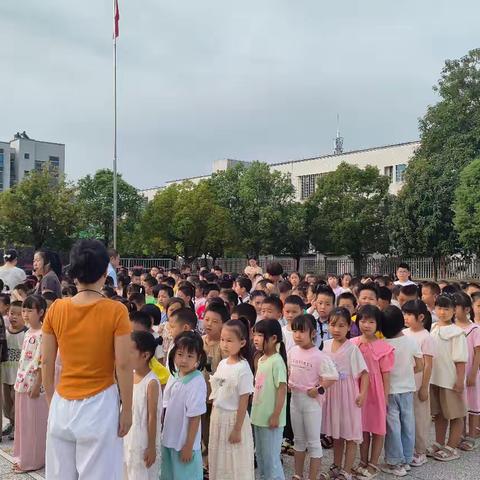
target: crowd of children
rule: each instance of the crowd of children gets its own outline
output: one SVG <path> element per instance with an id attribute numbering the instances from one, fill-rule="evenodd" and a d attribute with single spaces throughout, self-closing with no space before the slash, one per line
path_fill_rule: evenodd
<path id="1" fill-rule="evenodd" d="M 478 446 L 480 410 L 480 285 L 411 281 L 408 265 L 398 267 L 396 283 L 386 276 L 354 278 L 348 274 L 323 278 L 294 272 L 287 276 L 279 264 L 270 264 L 265 274 L 253 263 L 238 276 L 223 273 L 219 267 L 192 274 L 188 266 L 168 271 L 155 267 L 148 272 L 119 270 L 115 280 L 109 275 L 101 294 L 124 304 L 131 314 L 131 361 L 134 386 L 132 427 L 124 439 L 124 478 L 131 480 L 149 479 L 174 480 L 254 480 L 256 468 L 261 480 L 285 479 L 281 453 L 294 455 L 294 479 L 372 479 L 382 472 L 404 477 L 412 468 L 424 466 L 428 457 L 444 462 L 460 458 L 460 451 L 472 451 Z M 33 295 L 34 279 L 28 277 L 25 283 L 0 296 L 0 342 L 4 415 L 10 422 L 2 434 L 14 440 L 15 471 L 22 472 L 44 467 L 48 409 L 42 386 L 40 349 L 42 319 L 56 296 L 48 291 Z M 63 296 L 76 295 L 75 279 L 62 280 Z M 333 463 L 321 469 L 322 448 L 333 448 Z M 435 424 L 435 443 L 428 442 L 432 416 Z M 308 477 L 303 476 L 308 452 Z"/>

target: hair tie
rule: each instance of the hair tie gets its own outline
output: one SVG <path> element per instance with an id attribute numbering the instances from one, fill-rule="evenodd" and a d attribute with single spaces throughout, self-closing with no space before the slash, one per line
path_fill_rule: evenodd
<path id="1" fill-rule="evenodd" d="M 278 353 L 280 352 L 280 348 L 281 344 L 282 343 L 278 342 L 276 344 L 276 352 Z"/>

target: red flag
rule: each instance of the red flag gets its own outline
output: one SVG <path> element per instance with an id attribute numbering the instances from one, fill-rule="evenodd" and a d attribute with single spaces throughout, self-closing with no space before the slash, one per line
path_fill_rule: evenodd
<path id="1" fill-rule="evenodd" d="M 119 35 L 119 23 L 120 17 L 118 5 L 118 0 L 115 0 L 114 9 L 114 38 L 117 38 Z"/>

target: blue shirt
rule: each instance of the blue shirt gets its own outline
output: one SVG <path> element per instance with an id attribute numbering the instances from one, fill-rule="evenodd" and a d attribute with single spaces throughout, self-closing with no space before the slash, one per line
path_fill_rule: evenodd
<path id="1" fill-rule="evenodd" d="M 107 276 L 109 276 L 113 279 L 114 287 L 116 287 L 118 286 L 117 281 L 117 275 L 116 271 L 110 262 L 108 265 L 107 272 Z"/>

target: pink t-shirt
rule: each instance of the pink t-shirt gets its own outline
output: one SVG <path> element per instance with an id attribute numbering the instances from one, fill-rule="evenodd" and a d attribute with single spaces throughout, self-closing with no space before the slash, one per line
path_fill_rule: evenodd
<path id="1" fill-rule="evenodd" d="M 320 377 L 326 380 L 338 380 L 338 372 L 333 362 L 327 354 L 314 347 L 307 349 L 302 348 L 297 345 L 290 349 L 287 355 L 288 359 L 288 366 L 289 372 L 288 385 L 292 391 L 306 392 L 319 384 Z"/>
<path id="2" fill-rule="evenodd" d="M 402 332 L 406 335 L 410 336 L 416 340 L 419 345 L 423 355 L 434 357 L 435 355 L 435 346 L 434 341 L 428 330 L 424 329 L 417 331 L 412 331 L 409 327 Z M 415 373 L 415 379 L 417 390 L 418 391 L 422 385 L 423 377 L 423 372 Z"/>

